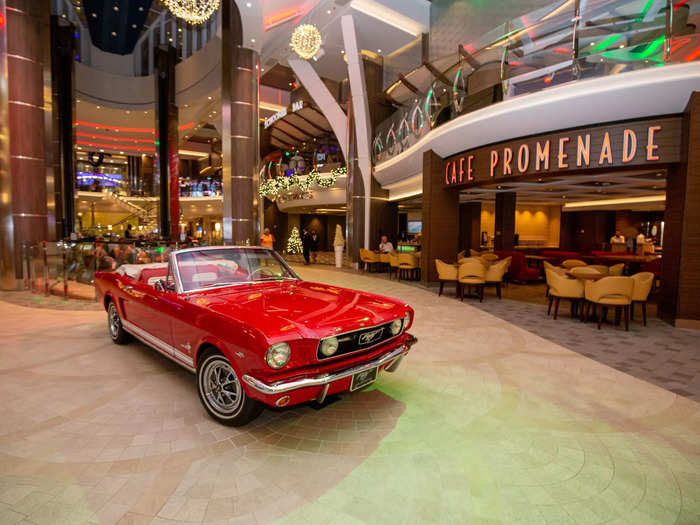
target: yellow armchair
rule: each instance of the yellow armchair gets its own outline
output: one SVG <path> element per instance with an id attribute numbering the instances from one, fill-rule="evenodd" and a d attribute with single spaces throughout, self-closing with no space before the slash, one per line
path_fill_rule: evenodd
<path id="1" fill-rule="evenodd" d="M 609 267 L 609 275 L 612 276 L 622 276 L 623 274 L 624 269 L 625 265 L 621 263 Z"/>
<path id="2" fill-rule="evenodd" d="M 470 249 L 469 252 L 470 252 L 470 256 L 475 257 L 477 257 L 481 255 L 481 252 L 476 250 Z"/>
<path id="3" fill-rule="evenodd" d="M 487 268 L 485 276 L 486 285 L 496 286 L 497 296 L 501 300 L 501 289 L 504 276 L 511 262 L 511 258 L 510 257 L 494 263 Z"/>
<path id="4" fill-rule="evenodd" d="M 415 254 L 411 253 L 399 253 L 398 257 L 399 263 L 399 278 L 401 278 L 401 275 L 408 276 L 412 279 L 416 278 L 420 271 L 419 262 L 418 258 Z"/>
<path id="5" fill-rule="evenodd" d="M 616 313 L 616 320 L 623 311 L 625 319 L 625 331 L 629 330 L 630 309 L 635 283 L 633 279 L 629 277 L 617 276 L 607 276 L 595 282 L 587 281 L 585 287 L 585 297 L 587 301 L 586 317 L 587 319 L 591 305 L 594 310 L 594 316 L 597 312 L 598 322 L 598 329 L 600 329 L 604 313 L 609 308 L 614 308 Z"/>
<path id="6" fill-rule="evenodd" d="M 471 261 L 467 260 L 459 266 L 458 273 L 458 279 L 460 286 L 460 298 L 463 302 L 464 294 L 463 286 L 466 285 L 470 292 L 472 287 L 476 287 L 478 291 L 480 302 L 483 302 L 483 296 L 486 273 L 486 268 L 478 261 Z"/>
<path id="7" fill-rule="evenodd" d="M 380 263 L 379 255 L 372 251 L 364 249 L 360 249 L 360 258 L 363 263 L 364 268 L 369 271 L 371 271 L 374 266 L 376 269 L 376 265 Z"/>
<path id="8" fill-rule="evenodd" d="M 445 282 L 455 282 L 457 285 L 458 277 L 458 268 L 451 264 L 446 263 L 438 259 L 435 259 L 435 263 L 440 283 L 439 295 L 442 295 Z"/>
<path id="9" fill-rule="evenodd" d="M 393 251 L 388 254 L 389 262 L 389 278 L 391 279 L 392 273 L 396 273 L 398 278 L 399 268 L 399 255 L 397 251 Z"/>
<path id="10" fill-rule="evenodd" d="M 549 290 L 548 294 L 549 298 L 549 302 L 547 314 L 550 315 L 553 302 L 554 304 L 554 319 L 557 319 L 560 300 L 563 299 L 569 300 L 571 304 L 571 313 L 572 317 L 577 315 L 579 304 L 584 297 L 584 285 L 579 279 L 571 279 L 554 270 L 546 269 L 545 272 L 546 282 Z"/>
<path id="11" fill-rule="evenodd" d="M 645 327 L 647 323 L 647 314 L 646 310 L 647 300 L 653 286 L 654 280 L 654 274 L 651 272 L 639 272 L 639 273 L 632 275 L 631 278 L 634 282 L 634 288 L 632 298 L 632 302 L 630 306 L 630 318 L 634 320 L 634 306 L 636 302 L 642 304 L 643 324 Z"/>

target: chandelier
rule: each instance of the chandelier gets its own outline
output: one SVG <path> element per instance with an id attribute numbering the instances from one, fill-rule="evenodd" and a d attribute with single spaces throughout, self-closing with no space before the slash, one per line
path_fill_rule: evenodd
<path id="1" fill-rule="evenodd" d="M 173 15 L 186 21 L 191 24 L 200 24 L 207 21 L 218 8 L 220 4 L 220 0 L 162 0 L 163 4 L 168 8 Z"/>
<path id="2" fill-rule="evenodd" d="M 304 24 L 295 28 L 291 37 L 290 46 L 299 57 L 305 59 L 311 59 L 319 52 L 322 42 L 321 36 L 317 28 L 310 24 Z"/>

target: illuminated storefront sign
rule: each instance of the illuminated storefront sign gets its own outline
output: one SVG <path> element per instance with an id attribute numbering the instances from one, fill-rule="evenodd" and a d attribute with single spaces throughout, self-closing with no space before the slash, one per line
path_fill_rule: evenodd
<path id="1" fill-rule="evenodd" d="M 266 129 L 279 120 L 285 117 L 289 113 L 288 108 L 284 108 L 265 120 L 264 125 L 264 129 Z M 292 103 L 291 108 L 291 113 L 294 113 L 304 108 L 304 101 L 297 101 Z"/>
<path id="2" fill-rule="evenodd" d="M 681 122 L 680 117 L 673 117 L 583 128 L 516 140 L 472 150 L 447 158 L 441 176 L 445 186 L 465 186 L 482 184 L 486 182 L 502 182 L 518 177 L 572 173 L 595 169 L 615 168 L 679 162 L 680 154 Z"/>

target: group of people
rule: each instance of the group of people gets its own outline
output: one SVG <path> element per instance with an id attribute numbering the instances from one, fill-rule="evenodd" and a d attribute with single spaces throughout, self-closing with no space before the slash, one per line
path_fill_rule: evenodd
<path id="1" fill-rule="evenodd" d="M 305 262 L 306 265 L 317 262 L 317 255 L 319 248 L 319 243 L 320 239 L 316 231 L 312 229 L 303 228 L 301 235 L 302 251 Z M 274 247 L 275 238 L 272 234 L 269 228 L 265 228 L 260 238 L 260 246 L 273 249 Z"/>
<path id="2" fill-rule="evenodd" d="M 627 240 L 620 230 L 616 230 L 615 235 L 610 240 L 611 247 L 613 251 L 627 251 Z M 645 244 L 648 242 L 642 228 L 638 228 L 638 234 L 634 240 L 634 245 L 632 251 L 636 253 L 643 254 Z"/>

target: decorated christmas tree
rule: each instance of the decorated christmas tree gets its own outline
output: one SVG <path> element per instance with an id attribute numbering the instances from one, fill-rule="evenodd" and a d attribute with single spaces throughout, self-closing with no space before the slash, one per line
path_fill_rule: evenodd
<path id="1" fill-rule="evenodd" d="M 334 242 L 334 246 L 338 246 L 343 247 L 345 243 L 345 240 L 343 236 L 341 224 L 337 224 L 336 226 Z"/>
<path id="2" fill-rule="evenodd" d="M 295 226 L 292 231 L 288 239 L 287 246 L 286 250 L 288 254 L 298 254 L 302 252 L 302 244 L 298 228 Z"/>

